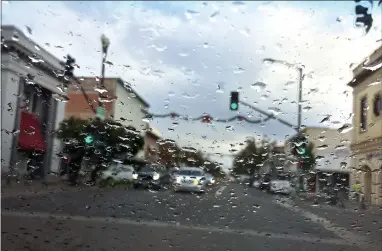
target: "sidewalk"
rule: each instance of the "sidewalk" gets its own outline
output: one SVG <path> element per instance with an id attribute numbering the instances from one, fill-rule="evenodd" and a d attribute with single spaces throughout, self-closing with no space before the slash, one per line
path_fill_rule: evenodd
<path id="1" fill-rule="evenodd" d="M 19 181 L 13 180 L 8 184 L 6 180 L 2 179 L 1 188 L 1 198 L 24 196 L 42 195 L 44 194 L 65 192 L 69 191 L 81 189 L 86 186 L 72 187 L 66 184 L 61 178 L 54 175 L 48 175 L 45 180 L 45 182 L 41 180 L 32 180 L 34 181 L 23 180 Z"/>
<path id="2" fill-rule="evenodd" d="M 352 201 L 347 201 L 344 208 L 337 206 L 330 206 L 324 203 L 315 204 L 313 199 L 303 200 L 298 197 L 294 198 L 292 203 L 302 209 L 310 212 L 327 219 L 337 226 L 340 226 L 364 236 L 370 239 L 372 243 L 381 245 L 382 241 L 382 209 L 375 206 L 368 206 L 366 210 L 359 209 L 358 204 Z"/>

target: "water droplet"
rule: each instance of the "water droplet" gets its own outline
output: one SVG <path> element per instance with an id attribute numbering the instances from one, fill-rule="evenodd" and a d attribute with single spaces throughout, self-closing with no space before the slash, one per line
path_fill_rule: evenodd
<path id="1" fill-rule="evenodd" d="M 167 50 L 167 46 L 160 46 L 162 47 L 156 46 L 154 45 L 155 50 L 159 52 L 163 52 L 163 51 Z"/>
<path id="2" fill-rule="evenodd" d="M 352 130 L 353 127 L 352 124 L 347 123 L 345 124 L 337 130 L 339 131 L 337 132 L 342 133 L 346 133 Z"/>
<path id="3" fill-rule="evenodd" d="M 216 21 L 216 17 L 221 14 L 220 13 L 219 11 L 215 11 L 210 17 L 210 21 Z"/>
<path id="4" fill-rule="evenodd" d="M 186 57 L 190 55 L 186 52 L 181 52 L 177 54 L 180 56 L 183 57 Z"/>
<path id="5" fill-rule="evenodd" d="M 375 71 L 382 67 L 382 61 L 379 61 L 381 62 L 377 62 L 376 64 L 369 66 L 371 65 L 366 65 L 364 64 L 363 68 L 367 70 L 374 71 Z"/>
<path id="6" fill-rule="evenodd" d="M 236 69 L 232 72 L 235 74 L 240 74 L 246 71 L 244 69 L 239 67 L 239 68 Z"/>
<path id="7" fill-rule="evenodd" d="M 231 126 L 226 126 L 226 129 L 225 127 L 226 131 L 231 132 L 235 131 L 233 130 L 235 129 Z"/>
<path id="8" fill-rule="evenodd" d="M 336 21 L 340 23 L 343 21 L 343 17 L 341 16 L 340 16 L 336 18 Z"/>
<path id="9" fill-rule="evenodd" d="M 52 97 L 59 102 L 68 102 L 69 100 L 69 98 L 63 95 L 55 94 L 53 94 Z"/>
<path id="10" fill-rule="evenodd" d="M 272 114 L 277 115 L 281 113 L 281 110 L 279 108 L 275 107 L 272 107 L 268 108 L 268 111 L 274 113 Z"/>
<path id="11" fill-rule="evenodd" d="M 37 51 L 40 51 L 40 48 L 36 45 L 34 46 Z"/>
<path id="12" fill-rule="evenodd" d="M 250 29 L 248 28 L 247 28 L 240 30 L 239 33 L 247 37 L 251 36 L 250 35 Z"/>
<path id="13" fill-rule="evenodd" d="M 171 91 L 169 93 L 168 91 L 168 96 L 171 97 L 175 96 L 175 92 Z"/>
<path id="14" fill-rule="evenodd" d="M 199 15 L 200 13 L 196 11 L 192 10 L 186 10 L 185 15 L 188 20 L 190 20 L 194 17 Z"/>
<path id="15" fill-rule="evenodd" d="M 368 86 L 374 86 L 382 83 L 381 82 L 381 81 L 378 80 L 374 82 L 369 84 Z"/>
<path id="16" fill-rule="evenodd" d="M 266 94 L 264 94 L 259 97 L 263 100 L 266 100 L 270 97 Z"/>
<path id="17" fill-rule="evenodd" d="M 257 91 L 258 92 L 259 92 L 265 89 L 267 85 L 265 83 L 261 82 L 257 82 L 253 84 L 252 83 L 251 88 Z"/>
<path id="18" fill-rule="evenodd" d="M 289 81 L 287 82 L 286 82 L 284 86 L 288 88 L 291 88 L 295 83 L 295 81 Z"/>
<path id="19" fill-rule="evenodd" d="M 323 150 L 328 148 L 328 145 L 324 144 L 326 145 L 323 145 L 317 146 L 318 151 L 319 150 Z"/>
<path id="20" fill-rule="evenodd" d="M 310 106 L 307 106 L 303 107 L 304 112 L 305 111 L 308 111 L 312 109 L 312 107 Z"/>
<path id="21" fill-rule="evenodd" d="M 208 43 L 204 43 L 203 46 L 203 48 L 209 48 L 209 44 Z"/>
<path id="22" fill-rule="evenodd" d="M 15 34 L 12 36 L 12 40 L 15 41 L 19 41 L 19 36 Z"/>

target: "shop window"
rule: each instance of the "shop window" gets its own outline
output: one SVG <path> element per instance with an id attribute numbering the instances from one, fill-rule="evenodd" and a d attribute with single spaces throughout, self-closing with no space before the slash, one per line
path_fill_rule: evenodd
<path id="1" fill-rule="evenodd" d="M 363 97 L 361 100 L 360 105 L 360 131 L 362 132 L 367 130 L 367 97 Z"/>
<path id="2" fill-rule="evenodd" d="M 380 116 L 382 113 L 382 98 L 381 94 L 377 94 L 376 96 L 375 94 L 373 105 L 373 111 L 375 116 Z"/>

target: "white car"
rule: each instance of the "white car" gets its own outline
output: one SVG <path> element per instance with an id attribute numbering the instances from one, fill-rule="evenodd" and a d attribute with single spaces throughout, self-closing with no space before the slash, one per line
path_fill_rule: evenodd
<path id="1" fill-rule="evenodd" d="M 117 164 L 104 171 L 101 176 L 101 180 L 121 181 L 131 181 L 135 179 L 137 175 L 133 167 L 128 165 Z"/>
<path id="2" fill-rule="evenodd" d="M 293 189 L 292 185 L 291 185 L 290 181 L 286 180 L 274 180 L 270 182 L 270 188 L 269 192 L 277 194 L 284 194 L 288 195 L 292 193 Z"/>

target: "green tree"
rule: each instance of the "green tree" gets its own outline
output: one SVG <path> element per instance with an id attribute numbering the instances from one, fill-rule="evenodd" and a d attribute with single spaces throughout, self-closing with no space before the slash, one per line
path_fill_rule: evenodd
<path id="1" fill-rule="evenodd" d="M 129 126 L 127 127 L 118 122 L 111 120 L 107 120 L 103 121 L 98 119 L 90 120 L 86 120 L 74 117 L 67 118 L 60 123 L 57 135 L 65 144 L 65 148 L 75 148 L 78 144 L 85 145 L 85 137 L 90 136 L 94 137 L 93 148 L 94 146 L 93 153 L 97 152 L 99 156 L 102 156 L 110 162 L 113 158 L 128 159 L 134 156 L 141 150 L 144 145 L 144 139 L 134 127 Z"/>
<path id="2" fill-rule="evenodd" d="M 166 140 L 161 140 L 157 142 L 159 146 L 158 148 L 158 152 L 159 160 L 158 159 L 159 164 L 166 166 L 167 168 L 179 166 L 179 162 L 181 151 L 177 144 L 174 140 L 168 139 L 164 139 Z"/>
<path id="3" fill-rule="evenodd" d="M 238 152 L 238 153 L 234 159 L 233 164 L 233 173 L 237 175 L 247 174 L 248 175 L 252 175 L 257 172 L 258 172 L 261 167 L 264 163 L 267 158 L 268 154 L 267 145 L 266 141 L 263 140 L 260 144 L 256 144 L 255 140 L 247 140 L 246 145 L 242 150 Z"/>

